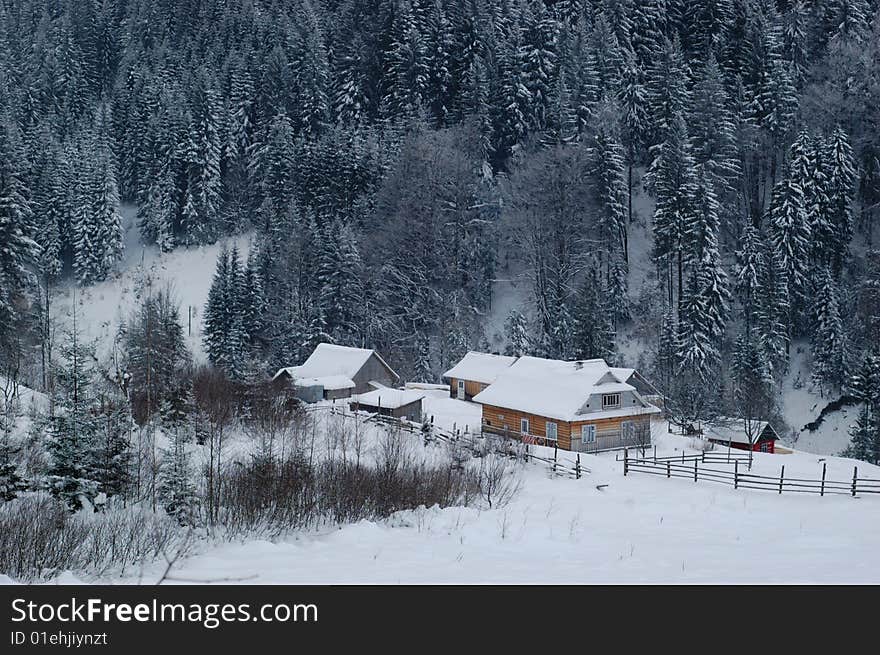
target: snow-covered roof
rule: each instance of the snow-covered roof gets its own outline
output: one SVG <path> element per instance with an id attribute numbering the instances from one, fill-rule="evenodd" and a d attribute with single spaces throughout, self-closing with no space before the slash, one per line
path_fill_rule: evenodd
<path id="1" fill-rule="evenodd" d="M 729 442 L 748 445 L 762 438 L 778 439 L 778 435 L 769 423 L 765 421 L 753 421 L 751 426 L 754 441 L 750 442 L 743 419 L 723 418 L 716 422 L 703 425 L 703 436 L 709 439 L 725 443 Z"/>
<path id="2" fill-rule="evenodd" d="M 517 357 L 470 351 L 454 366 L 444 373 L 444 378 L 452 378 L 468 380 L 488 384 L 493 383 L 500 373 L 512 365 L 517 359 Z"/>
<path id="3" fill-rule="evenodd" d="M 311 377 L 293 377 L 294 383 L 296 387 L 307 387 L 320 386 L 327 390 L 336 390 L 352 388 L 356 386 L 353 380 L 344 375 L 329 375 L 331 376 Z"/>
<path id="4" fill-rule="evenodd" d="M 353 396 L 351 401 L 365 405 L 392 409 L 396 409 L 401 407 L 419 401 L 426 395 L 420 391 L 384 388 L 374 390 L 369 392 Z"/>
<path id="5" fill-rule="evenodd" d="M 329 376 L 344 376 L 350 379 L 354 378 L 371 356 L 375 354 L 378 359 L 392 374 L 396 378 L 396 374 L 374 350 L 322 343 L 317 345 L 312 353 L 302 365 L 282 368 L 274 375 L 273 380 L 285 373 L 294 379 L 303 378 L 325 378 Z"/>
<path id="6" fill-rule="evenodd" d="M 634 387 L 622 381 L 603 359 L 575 361 L 554 360 L 523 356 L 499 374 L 496 380 L 473 398 L 474 402 L 511 409 L 568 422 L 572 421 L 638 414 L 657 413 L 659 409 L 647 403 L 637 406 L 589 412 L 581 411 L 591 395 L 596 394 L 635 391 Z"/>

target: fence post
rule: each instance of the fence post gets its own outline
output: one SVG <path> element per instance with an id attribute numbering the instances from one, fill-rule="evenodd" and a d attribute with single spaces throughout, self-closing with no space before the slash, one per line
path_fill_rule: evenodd
<path id="1" fill-rule="evenodd" d="M 671 463 L 668 459 L 667 462 L 667 478 L 671 478 Z"/>
<path id="2" fill-rule="evenodd" d="M 857 484 L 857 474 L 858 470 L 857 465 L 854 469 L 853 479 L 852 486 L 852 496 L 854 497 L 856 496 Z"/>
<path id="3" fill-rule="evenodd" d="M 655 443 L 653 450 L 654 450 L 654 457 L 653 455 L 654 463 L 658 462 L 657 461 L 657 447 Z"/>
<path id="4" fill-rule="evenodd" d="M 704 451 L 702 451 L 702 462 L 705 463 L 706 456 L 706 452 Z"/>
<path id="5" fill-rule="evenodd" d="M 823 463 L 823 467 L 822 474 L 820 492 L 820 496 L 824 496 L 824 490 L 826 475 L 826 471 L 827 463 Z"/>
<path id="6" fill-rule="evenodd" d="M 783 489 L 784 471 L 784 465 L 782 465 L 781 470 L 779 486 L 779 494 L 781 494 Z"/>
<path id="7" fill-rule="evenodd" d="M 694 461 L 694 481 L 697 482 L 698 480 L 698 461 L 696 458 Z"/>
<path id="8" fill-rule="evenodd" d="M 576 479 L 580 479 L 580 474 L 581 468 L 580 461 L 580 457 L 579 452 L 576 459 L 576 469 L 575 467 L 576 475 Z"/>
<path id="9" fill-rule="evenodd" d="M 749 450 L 749 457 L 748 470 L 751 471 L 753 458 L 753 451 L 751 450 Z"/>
<path id="10" fill-rule="evenodd" d="M 735 467 L 734 474 L 734 488 L 737 489 L 738 487 L 738 460 L 734 460 L 734 469 Z"/>
<path id="11" fill-rule="evenodd" d="M 683 448 L 682 453 L 682 462 L 684 465 L 685 461 L 685 453 Z"/>
<path id="12" fill-rule="evenodd" d="M 624 475 L 625 477 L 628 473 L 628 449 L 624 448 Z"/>

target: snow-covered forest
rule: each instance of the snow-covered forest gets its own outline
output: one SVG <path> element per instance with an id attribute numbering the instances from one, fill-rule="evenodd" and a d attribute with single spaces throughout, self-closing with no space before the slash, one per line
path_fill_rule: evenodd
<path id="1" fill-rule="evenodd" d="M 146 498 L 175 512 L 192 500 L 186 452 L 198 425 L 197 443 L 213 446 L 235 420 L 279 422 L 291 408 L 266 400 L 264 384 L 276 369 L 302 362 L 319 342 L 376 348 L 408 381 L 434 382 L 469 349 L 568 359 L 597 357 L 639 369 L 665 394 L 668 419 L 681 426 L 727 415 L 773 421 L 783 433 L 782 384 L 802 350 L 811 392 L 826 402 L 857 408 L 847 455 L 880 464 L 880 156 L 880 9 L 876 0 L 614 0 L 0 0 L 0 383 L 7 398 L 0 458 L 0 501 L 27 487 L 29 475 L 75 508 L 82 498 Z M 199 335 L 207 361 L 191 352 L 175 290 L 151 283 L 137 290 L 138 303 L 105 345 L 80 335 L 76 314 L 61 324 L 53 313 L 62 291 L 114 281 L 126 256 L 125 211 L 134 212 L 138 240 L 164 253 L 187 252 L 237 236 L 219 251 Z M 39 396 L 26 423 L 33 439 L 45 436 L 45 451 L 28 459 L 7 439 L 15 424 L 10 401 L 21 384 Z M 161 430 L 168 468 L 159 471 L 155 442 L 132 444 L 133 431 Z M 511 278 L 524 289 L 498 320 L 499 283 Z M 210 486 L 227 474 L 211 450 L 207 500 L 217 500 Z"/>

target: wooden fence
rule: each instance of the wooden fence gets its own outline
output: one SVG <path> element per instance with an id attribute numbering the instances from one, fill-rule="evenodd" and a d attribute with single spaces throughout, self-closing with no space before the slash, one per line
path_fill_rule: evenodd
<path id="1" fill-rule="evenodd" d="M 641 459 L 646 459 L 656 462 L 667 462 L 665 461 L 684 463 L 692 462 L 696 460 L 702 463 L 727 464 L 733 464 L 736 462 L 747 465 L 750 471 L 753 460 L 753 454 L 749 451 L 736 451 L 723 453 L 712 451 L 705 451 L 687 454 L 684 450 L 680 455 L 676 455 L 663 457 L 658 457 L 656 446 L 653 446 L 653 455 L 645 455 L 646 449 L 638 449 L 642 454 Z M 622 461 L 628 457 L 632 459 L 628 449 L 624 449 L 624 452 L 616 455 L 616 461 Z"/>
<path id="2" fill-rule="evenodd" d="M 719 454 L 716 459 L 703 459 L 700 454 L 687 457 L 657 458 L 631 457 L 628 451 L 623 451 L 624 475 L 639 473 L 658 475 L 668 478 L 681 478 L 690 479 L 696 482 L 701 480 L 725 484 L 737 488 L 771 491 L 780 494 L 787 492 L 814 494 L 821 496 L 834 494 L 856 496 L 860 494 L 880 494 L 880 479 L 859 478 L 857 465 L 853 469 L 853 478 L 844 481 L 827 479 L 827 464 L 823 463 L 821 479 L 813 479 L 785 477 L 785 465 L 782 465 L 779 476 L 761 475 L 741 470 L 740 464 L 743 460 L 741 454 L 732 460 L 733 470 L 717 467 L 727 463 Z M 716 466 L 700 466 L 707 462 Z"/>
<path id="3" fill-rule="evenodd" d="M 412 435 L 421 437 L 426 445 L 433 443 L 441 443 L 459 446 L 469 452 L 475 457 L 481 457 L 486 451 L 487 443 L 492 453 L 516 459 L 520 459 L 528 463 L 539 463 L 547 465 L 552 475 L 565 476 L 578 479 L 590 473 L 590 469 L 581 464 L 580 453 L 573 462 L 558 456 L 558 449 L 553 448 L 553 457 L 537 455 L 529 444 L 522 444 L 517 440 L 504 438 L 495 433 L 491 433 L 496 439 L 487 438 L 482 432 L 472 432 L 455 427 L 451 430 L 444 430 L 430 423 L 417 423 L 401 418 L 359 411 L 365 422 L 373 422 L 404 431 Z M 329 413 L 349 417 L 353 415 L 335 406 L 329 406 Z"/>

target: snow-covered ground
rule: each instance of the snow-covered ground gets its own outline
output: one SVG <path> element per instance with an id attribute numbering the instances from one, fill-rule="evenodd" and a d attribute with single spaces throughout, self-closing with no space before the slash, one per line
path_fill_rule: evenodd
<path id="1" fill-rule="evenodd" d="M 136 225 L 135 208 L 126 205 L 122 210 L 125 233 L 125 247 L 122 260 L 108 280 L 86 288 L 74 288 L 73 281 L 68 281 L 57 289 L 53 304 L 53 316 L 61 325 L 70 326 L 72 321 L 74 296 L 76 301 L 77 326 L 82 338 L 97 341 L 99 355 L 106 358 L 112 355 L 117 329 L 136 305 L 145 280 L 151 277 L 153 290 L 170 283 L 180 304 L 180 313 L 188 344 L 197 360 L 203 357 L 201 330 L 203 310 L 214 273 L 217 255 L 224 246 L 238 245 L 242 259 L 247 257 L 250 241 L 248 235 L 223 239 L 212 245 L 195 248 L 179 248 L 170 253 L 161 253 L 156 247 L 141 244 Z"/>
<path id="2" fill-rule="evenodd" d="M 188 581 L 218 581 L 254 584 L 447 583 L 880 583 L 880 497 L 819 496 L 737 489 L 710 482 L 634 474 L 625 477 L 616 453 L 580 457 L 591 473 L 580 480 L 550 475 L 547 465 L 532 463 L 520 468 L 521 489 L 512 502 L 502 508 L 426 508 L 398 513 L 386 521 L 361 523 L 269 541 L 262 539 L 216 546 L 200 545 L 199 553 L 177 562 L 171 576 Z M 787 477 L 817 478 L 825 462 L 829 480 L 851 480 L 854 461 L 796 451 L 788 456 L 756 453 L 753 472 L 776 476 L 784 464 Z M 480 414 L 473 404 L 452 399 L 437 390 L 428 392 L 426 410 L 440 426 L 474 427 Z M 694 451 L 697 442 L 668 433 L 664 422 L 655 422 L 654 439 L 660 456 Z M 160 577 L 165 565 L 157 564 L 129 577 L 100 580 L 111 583 L 153 582 Z M 411 448 L 437 454 L 442 446 L 423 446 L 419 437 L 411 437 Z M 858 463 L 860 475 L 880 478 L 880 468 Z M 574 454 L 559 452 L 560 457 L 570 459 Z M 76 580 L 67 573 L 64 582 Z"/>

